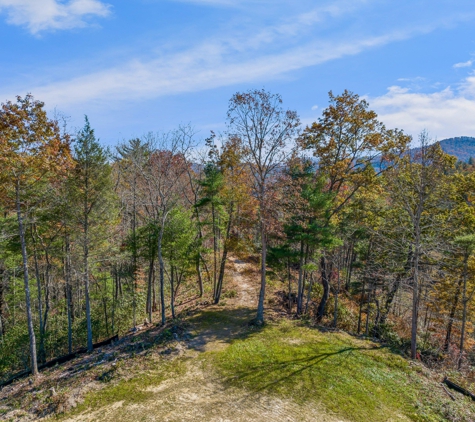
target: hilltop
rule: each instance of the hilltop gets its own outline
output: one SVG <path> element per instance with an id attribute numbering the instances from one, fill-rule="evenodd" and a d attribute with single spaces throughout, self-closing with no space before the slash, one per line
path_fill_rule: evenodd
<path id="1" fill-rule="evenodd" d="M 463 137 L 457 137 L 445 139 L 440 141 L 441 148 L 447 153 L 455 156 L 461 161 L 468 162 L 469 158 L 471 157 L 475 158 L 475 137 L 461 136 Z"/>

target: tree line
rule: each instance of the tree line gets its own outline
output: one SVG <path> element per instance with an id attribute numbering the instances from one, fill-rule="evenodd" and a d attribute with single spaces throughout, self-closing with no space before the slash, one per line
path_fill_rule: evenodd
<path id="1" fill-rule="evenodd" d="M 43 103 L 28 95 L 0 105 L 0 373 L 6 375 L 26 367 L 38 375 L 38 364 L 86 345 L 91 352 L 95 341 L 117 334 L 123 334 L 145 322 L 163 324 L 177 317 L 177 309 L 187 299 L 203 297 L 218 305 L 227 283 L 226 267 L 230 253 L 260 256 L 260 291 L 254 324 L 264 324 L 267 284 L 280 292 L 281 304 L 290 315 L 395 343 L 411 352 L 410 357 L 446 361 L 460 369 L 471 362 L 473 350 L 473 298 L 475 291 L 475 174 L 472 164 L 460 164 L 424 132 L 420 133 L 418 149 L 410 150 L 411 137 L 399 129 L 387 129 L 366 101 L 348 90 L 339 95 L 329 94 L 329 104 L 317 121 L 302 129 L 297 112 L 284 109 L 281 96 L 260 89 L 235 94 L 229 101 L 225 133 L 200 141 L 191 126 L 181 126 L 167 133 L 151 133 L 119 143 L 113 150 L 101 146 L 86 116 L 84 128 L 72 134 L 60 119 L 48 117 Z"/>

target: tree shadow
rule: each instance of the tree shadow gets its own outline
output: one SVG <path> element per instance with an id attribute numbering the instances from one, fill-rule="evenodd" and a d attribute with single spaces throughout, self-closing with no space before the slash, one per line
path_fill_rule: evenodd
<path id="1" fill-rule="evenodd" d="M 374 346 L 372 347 L 344 347 L 338 350 L 331 352 L 319 352 L 302 358 L 277 361 L 252 366 L 247 366 L 246 370 L 236 372 L 236 374 L 228 378 L 228 381 L 235 381 L 237 380 L 244 381 L 249 384 L 259 384 L 264 374 L 267 377 L 273 374 L 279 374 L 284 373 L 285 375 L 278 376 L 276 379 L 252 390 L 255 392 L 260 392 L 271 389 L 281 383 L 283 383 L 296 377 L 322 363 L 329 358 L 340 355 L 348 355 L 356 351 L 372 351 L 387 348 L 387 346 Z M 292 370 L 295 366 L 301 366 L 298 369 Z M 319 346 L 315 345 L 315 348 Z"/>
<path id="2" fill-rule="evenodd" d="M 192 338 L 188 341 L 188 348 L 199 351 L 205 351 L 208 343 L 215 342 L 230 343 L 234 340 L 247 338 L 261 329 L 257 327 L 250 326 L 249 322 L 255 314 L 255 308 L 241 307 L 230 309 L 218 309 L 212 308 L 197 310 L 193 315 L 188 317 L 187 321 L 195 333 Z"/>

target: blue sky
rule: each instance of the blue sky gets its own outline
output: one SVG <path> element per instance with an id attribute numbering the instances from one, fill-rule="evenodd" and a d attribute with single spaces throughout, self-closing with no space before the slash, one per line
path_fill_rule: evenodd
<path id="1" fill-rule="evenodd" d="M 265 0 L 0 0 L 0 102 L 31 92 L 36 98 L 45 102 L 48 110 L 57 110 L 70 117 L 70 129 L 81 126 L 86 113 L 102 142 L 113 146 L 119 141 L 151 131 L 167 131 L 182 123 L 191 123 L 203 139 L 212 130 L 223 131 L 228 101 L 235 91 L 263 88 L 282 95 L 285 107 L 297 110 L 304 123 L 312 123 L 328 104 L 328 90 L 338 93 L 348 89 L 366 98 L 388 127 L 398 127 L 415 136 L 425 128 L 437 139 L 455 136 L 475 136 L 475 2 L 471 0 L 353 0 L 349 1 Z"/>

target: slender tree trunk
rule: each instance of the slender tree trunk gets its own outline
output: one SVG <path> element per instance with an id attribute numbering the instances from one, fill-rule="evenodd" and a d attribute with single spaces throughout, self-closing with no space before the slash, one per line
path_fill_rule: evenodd
<path id="1" fill-rule="evenodd" d="M 416 360 L 417 354 L 417 339 L 418 325 L 419 303 L 419 288 L 420 290 L 419 281 L 419 269 L 420 247 L 420 236 L 419 227 L 417 223 L 416 229 L 415 250 L 413 272 L 413 293 L 412 310 L 411 333 L 411 358 Z"/>
<path id="2" fill-rule="evenodd" d="M 171 268 L 170 287 L 170 305 L 172 314 L 172 318 L 175 319 L 175 310 L 174 306 L 175 296 L 175 279 L 176 271 L 175 269 L 172 265 Z"/>
<path id="3" fill-rule="evenodd" d="M 452 333 L 453 324 L 456 312 L 460 298 L 460 292 L 462 287 L 463 279 L 464 278 L 460 278 L 458 283 L 454 297 L 454 300 L 451 307 L 449 315 L 449 319 L 448 321 L 446 335 L 444 343 L 444 351 L 449 352 Z"/>
<path id="4" fill-rule="evenodd" d="M 293 313 L 292 312 L 293 305 L 292 302 L 292 296 L 291 277 L 290 258 L 287 258 L 287 262 L 288 280 L 288 298 L 289 314 Z"/>
<path id="5" fill-rule="evenodd" d="M 39 268 L 36 244 L 33 250 L 33 254 L 35 269 L 35 276 L 37 284 L 38 311 L 39 325 L 40 342 L 39 349 L 39 361 L 42 362 L 44 361 L 45 350 L 44 347 L 44 337 L 45 331 L 43 323 L 42 295 L 41 278 Z M 32 232 L 32 237 L 34 240 L 34 236 Z"/>
<path id="6" fill-rule="evenodd" d="M 338 297 L 340 290 L 340 256 L 338 257 L 337 274 L 337 286 L 335 292 L 334 312 L 334 316 L 333 327 L 337 329 L 338 309 Z"/>
<path id="7" fill-rule="evenodd" d="M 215 210 L 213 202 L 211 205 L 212 213 L 213 238 L 213 296 L 214 300 L 216 297 L 217 291 L 217 230 L 216 225 Z"/>
<path id="8" fill-rule="evenodd" d="M 44 344 L 48 323 L 49 313 L 51 305 L 50 296 L 51 285 L 50 281 L 50 277 L 51 265 L 47 249 L 45 249 L 45 258 L 46 262 L 45 275 L 45 307 L 43 319 L 43 324 L 42 331 L 40 334 L 40 361 L 45 363 L 46 359 L 45 343 Z"/>
<path id="9" fill-rule="evenodd" d="M 5 295 L 5 280 L 7 271 L 3 264 L 2 264 L 0 268 L 0 342 L 3 342 L 3 337 L 5 333 L 4 320 Z"/>
<path id="10" fill-rule="evenodd" d="M 365 330 L 365 334 L 368 338 L 369 334 L 369 327 L 370 311 L 371 295 L 374 294 L 374 281 L 371 289 L 367 296 L 366 311 L 366 317 Z"/>
<path id="11" fill-rule="evenodd" d="M 71 287 L 71 255 L 70 246 L 69 235 L 67 235 L 65 240 L 66 246 L 65 271 L 66 293 L 67 308 L 68 330 L 68 353 L 71 354 L 72 352 L 72 305 L 71 300 L 72 302 Z"/>
<path id="12" fill-rule="evenodd" d="M 84 205 L 84 219 L 83 254 L 84 276 L 86 311 L 87 339 L 87 348 L 88 352 L 93 352 L 93 347 L 92 322 L 91 318 L 90 295 L 89 268 L 89 248 L 88 244 L 89 240 L 89 234 L 88 207 L 87 194 L 86 199 Z M 86 182 L 86 192 L 87 190 L 87 180 Z"/>
<path id="13" fill-rule="evenodd" d="M 166 322 L 165 303 L 164 282 L 164 265 L 162 253 L 162 242 L 164 229 L 163 225 L 165 224 L 163 220 L 161 225 L 158 240 L 158 251 L 159 273 L 160 290 L 161 310 L 161 322 L 164 326 Z"/>
<path id="14" fill-rule="evenodd" d="M 113 268 L 113 274 L 110 274 L 113 276 L 112 295 L 111 299 L 112 299 L 111 323 L 111 326 L 112 334 L 116 333 L 115 326 L 115 316 L 116 304 L 116 300 L 117 294 L 116 296 L 117 284 L 117 268 L 116 264 Z"/>
<path id="15" fill-rule="evenodd" d="M 345 285 L 345 290 L 348 291 L 350 290 L 352 275 L 353 269 L 353 265 L 356 258 L 356 253 L 354 250 L 353 244 L 352 247 L 350 259 L 348 267 L 348 273 Z"/>
<path id="16" fill-rule="evenodd" d="M 137 312 L 137 258 L 137 249 L 136 226 L 136 175 L 134 172 L 133 185 L 133 198 L 132 229 L 133 243 L 132 254 L 132 258 L 133 296 L 133 325 L 135 329 L 137 322 L 136 314 Z"/>
<path id="17" fill-rule="evenodd" d="M 321 278 L 323 289 L 323 294 L 321 300 L 317 309 L 317 313 L 316 318 L 317 322 L 321 322 L 325 314 L 326 306 L 327 302 L 329 298 L 330 289 L 329 276 L 327 269 L 327 262 L 325 256 L 322 256 L 320 261 L 321 271 Z"/>
<path id="18" fill-rule="evenodd" d="M 301 240 L 300 245 L 299 271 L 298 277 L 297 298 L 297 315 L 300 315 L 302 313 L 303 297 L 303 280 L 304 264 L 303 266 L 304 260 L 304 245 L 303 240 Z"/>
<path id="19" fill-rule="evenodd" d="M 232 223 L 233 211 L 233 203 L 231 203 L 228 222 L 227 225 L 225 238 L 223 246 L 223 251 L 220 264 L 220 268 L 218 280 L 217 290 L 214 303 L 217 304 L 219 303 L 222 290 L 226 264 L 228 251 L 228 246 L 230 235 Z"/>
<path id="20" fill-rule="evenodd" d="M 152 274 L 152 311 L 155 312 L 158 310 L 157 300 L 156 289 L 156 264 L 154 263 Z"/>
<path id="21" fill-rule="evenodd" d="M 36 341 L 33 323 L 29 283 L 28 262 L 25 234 L 21 209 L 20 198 L 20 189 L 19 182 L 16 183 L 16 199 L 17 217 L 19 230 L 19 234 L 21 246 L 22 260 L 24 278 L 24 282 L 26 305 L 27 320 L 30 343 L 30 359 L 31 371 L 34 377 L 38 377 L 38 369 L 36 351 Z"/>
<path id="22" fill-rule="evenodd" d="M 154 258 L 152 257 L 150 261 L 149 270 L 148 285 L 147 304 L 147 308 L 149 319 L 149 323 L 152 323 L 153 317 L 153 276 L 154 262 Z"/>
<path id="23" fill-rule="evenodd" d="M 467 306 L 468 302 L 467 295 L 467 287 L 468 265 L 468 261 L 469 255 L 467 254 L 464 258 L 464 272 L 463 276 L 462 299 L 463 310 L 462 319 L 462 324 L 459 350 L 460 348 L 458 363 L 457 367 L 459 371 L 461 369 L 464 347 L 465 336 L 467 313 Z"/>
<path id="24" fill-rule="evenodd" d="M 199 253 L 198 252 L 196 259 L 196 270 L 198 278 L 199 297 L 202 297 L 203 295 L 203 282 L 201 272 L 201 257 Z"/>
<path id="25" fill-rule="evenodd" d="M 357 330 L 357 334 L 359 335 L 361 331 L 362 315 L 362 311 L 364 302 L 366 283 L 366 277 L 363 277 L 363 282 L 361 296 L 359 310 L 358 325 Z"/>
<path id="26" fill-rule="evenodd" d="M 105 320 L 106 332 L 107 337 L 109 337 L 109 324 L 108 320 L 107 303 L 107 291 L 106 289 L 102 298 L 104 315 Z"/>
<path id="27" fill-rule="evenodd" d="M 312 271 L 310 275 L 310 280 L 309 289 L 308 291 L 306 303 L 304 313 L 307 314 L 312 292 L 313 284 L 314 280 L 313 273 Z"/>
<path id="28" fill-rule="evenodd" d="M 35 270 L 35 275 L 37 286 L 38 310 L 39 326 L 40 336 L 42 338 L 44 332 L 43 325 L 43 321 L 42 298 L 42 293 L 41 280 L 38 261 L 36 244 L 33 250 L 33 254 Z M 40 356 L 42 352 L 42 346 L 43 346 L 41 338 L 40 338 Z M 32 229 L 32 238 L 35 239 L 34 235 Z"/>
<path id="29" fill-rule="evenodd" d="M 260 232 L 262 249 L 261 252 L 261 285 L 259 295 L 258 306 L 256 320 L 257 324 L 262 324 L 264 321 L 264 304 L 266 284 L 266 266 L 267 248 L 267 244 L 266 231 L 262 207 L 261 203 L 260 214 Z"/>

